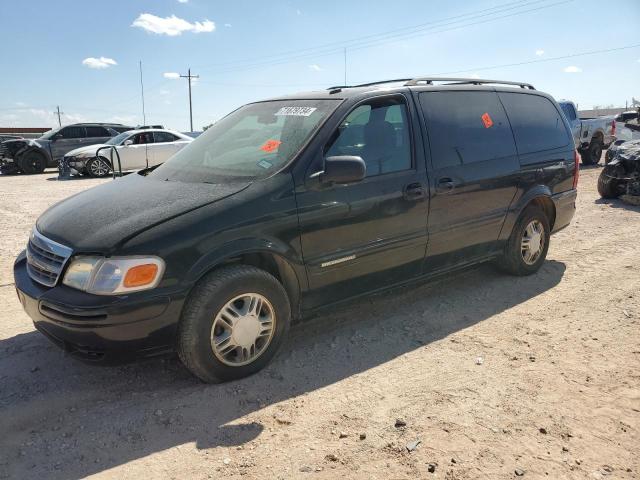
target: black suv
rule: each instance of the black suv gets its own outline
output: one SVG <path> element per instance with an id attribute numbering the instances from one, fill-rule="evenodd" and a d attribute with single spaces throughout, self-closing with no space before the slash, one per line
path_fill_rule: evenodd
<path id="1" fill-rule="evenodd" d="M 60 159 L 68 152 L 77 148 L 94 144 L 100 144 L 117 135 L 134 128 L 122 124 L 102 123 L 79 123 L 48 131 L 42 137 L 35 139 L 19 139 L 3 141 L 0 145 L 0 172 L 5 173 L 17 173 L 21 172 L 29 174 L 42 173 L 46 167 L 57 167 Z"/>
<path id="2" fill-rule="evenodd" d="M 553 98 L 526 84 L 473 79 L 422 78 L 331 89 L 248 104 L 231 113 L 162 165 L 98 186 L 54 205 L 37 220 L 26 249 L 15 261 L 14 275 L 20 301 L 41 332 L 74 355 L 89 361 L 103 362 L 176 351 L 189 370 L 206 382 L 241 378 L 262 368 L 277 352 L 293 320 L 344 300 L 490 260 L 515 276 L 536 273 L 545 259 L 551 234 L 567 226 L 575 212 L 578 159 L 567 122 Z"/>

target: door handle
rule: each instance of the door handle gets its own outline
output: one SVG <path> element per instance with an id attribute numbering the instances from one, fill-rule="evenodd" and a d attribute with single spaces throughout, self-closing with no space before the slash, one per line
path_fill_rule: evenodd
<path id="1" fill-rule="evenodd" d="M 437 185 L 437 191 L 442 192 L 448 192 L 454 189 L 456 185 L 454 181 L 451 178 L 447 177 L 443 177 L 438 180 Z"/>
<path id="2" fill-rule="evenodd" d="M 418 182 L 412 183 L 405 186 L 403 191 L 403 195 L 406 200 L 415 201 L 424 198 L 425 192 L 423 186 Z"/>

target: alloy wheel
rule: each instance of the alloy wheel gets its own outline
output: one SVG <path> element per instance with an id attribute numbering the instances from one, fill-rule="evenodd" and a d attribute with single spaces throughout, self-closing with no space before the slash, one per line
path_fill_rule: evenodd
<path id="1" fill-rule="evenodd" d="M 223 363 L 230 366 L 242 366 L 253 362 L 267 349 L 274 335 L 276 319 L 275 311 L 271 303 L 262 295 L 255 293 L 247 293 L 235 297 L 224 305 L 215 317 L 211 331 L 211 345 L 214 355 Z"/>
<path id="2" fill-rule="evenodd" d="M 527 226 L 524 231 L 521 242 L 521 252 L 523 260 L 527 265 L 533 265 L 538 260 L 544 249 L 546 239 L 543 224 L 538 220 L 534 218 Z"/>

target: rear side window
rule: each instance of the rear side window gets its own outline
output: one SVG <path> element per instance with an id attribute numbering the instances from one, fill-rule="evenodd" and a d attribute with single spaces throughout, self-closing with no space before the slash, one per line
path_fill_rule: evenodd
<path id="1" fill-rule="evenodd" d="M 86 129 L 86 133 L 87 137 L 109 137 L 111 136 L 107 129 L 103 127 L 97 126 L 87 126 Z"/>
<path id="2" fill-rule="evenodd" d="M 65 127 L 61 132 L 62 138 L 66 139 L 83 138 L 85 137 L 85 131 L 83 127 L 73 126 Z"/>
<path id="3" fill-rule="evenodd" d="M 153 132 L 155 143 L 162 143 L 173 142 L 178 140 L 180 139 L 176 136 L 168 132 Z"/>
<path id="4" fill-rule="evenodd" d="M 425 92 L 420 94 L 420 102 L 427 121 L 434 169 L 489 160 L 516 155 L 516 151 L 513 136 L 503 108 L 494 92 L 484 91 L 449 91 L 445 92 Z"/>
<path id="5" fill-rule="evenodd" d="M 505 106 L 512 126 L 520 155 L 568 146 L 571 140 L 568 133 L 561 115 L 551 101 L 544 97 L 530 94 L 508 93 L 499 93 L 500 98 Z"/>

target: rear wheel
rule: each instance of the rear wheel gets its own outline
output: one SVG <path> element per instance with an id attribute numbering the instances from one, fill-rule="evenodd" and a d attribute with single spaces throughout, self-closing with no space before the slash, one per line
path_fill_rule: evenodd
<path id="1" fill-rule="evenodd" d="M 38 152 L 33 151 L 27 152 L 19 158 L 19 166 L 22 171 L 26 174 L 35 174 L 42 173 L 46 167 L 46 159 L 44 155 Z"/>
<path id="2" fill-rule="evenodd" d="M 505 271 L 514 275 L 523 276 L 535 273 L 541 266 L 545 260 L 549 245 L 550 233 L 550 228 L 548 220 L 543 210 L 535 206 L 531 206 L 526 208 L 518 220 L 507 243 L 502 257 L 498 259 L 498 265 Z"/>
<path id="3" fill-rule="evenodd" d="M 289 328 L 291 314 L 289 301 L 285 290 L 278 280 L 268 273 L 255 267 L 243 265 L 237 265 L 220 269 L 209 274 L 195 287 L 185 306 L 179 327 L 178 352 L 181 361 L 192 373 L 203 381 L 213 383 L 245 377 L 258 371 L 268 364 L 279 348 Z"/>
<path id="4" fill-rule="evenodd" d="M 100 178 L 108 176 L 111 170 L 110 164 L 105 158 L 101 157 L 96 157 L 98 158 L 93 158 L 88 161 L 85 167 L 90 176 L 96 178 Z"/>

